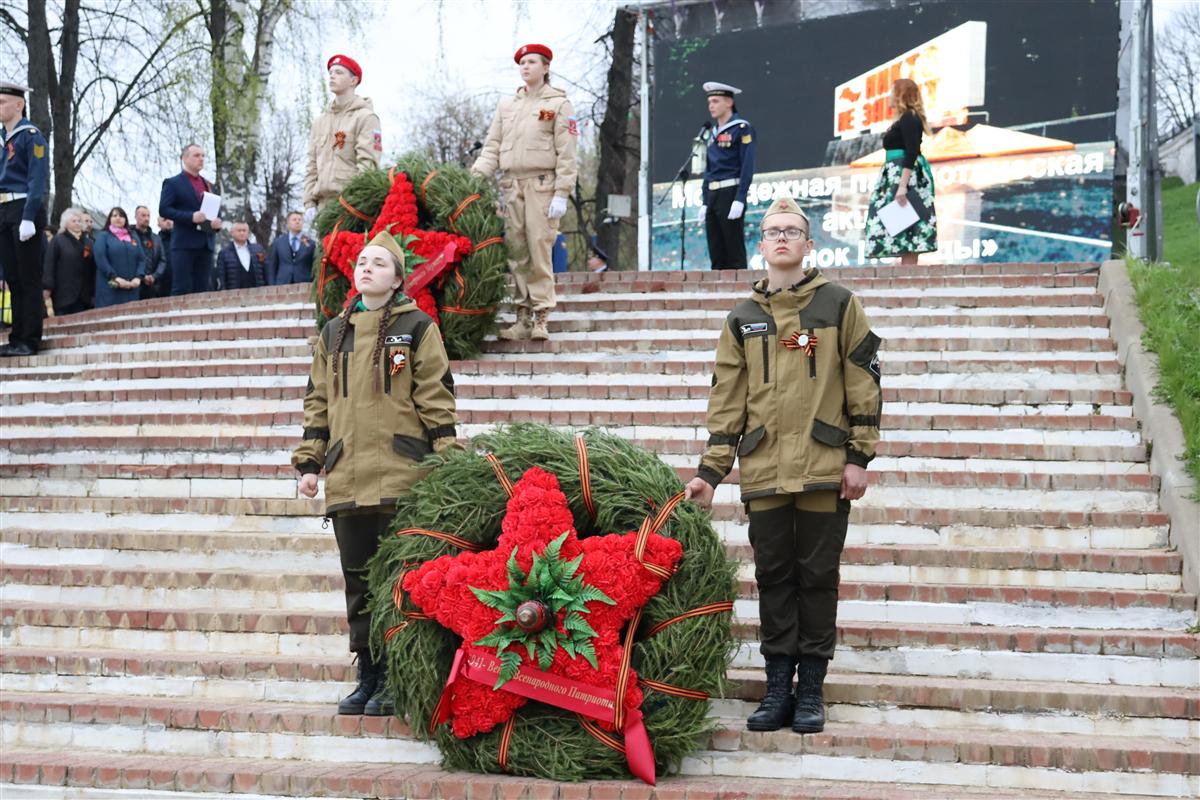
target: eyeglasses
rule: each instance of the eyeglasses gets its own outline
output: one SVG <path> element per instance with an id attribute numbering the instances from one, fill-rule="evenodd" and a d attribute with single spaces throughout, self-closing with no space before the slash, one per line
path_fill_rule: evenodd
<path id="1" fill-rule="evenodd" d="M 776 228 L 767 228 L 762 231 L 763 238 L 768 241 L 778 241 L 781 237 L 789 241 L 796 241 L 808 238 L 808 232 L 803 229 L 793 227 L 784 229 Z"/>

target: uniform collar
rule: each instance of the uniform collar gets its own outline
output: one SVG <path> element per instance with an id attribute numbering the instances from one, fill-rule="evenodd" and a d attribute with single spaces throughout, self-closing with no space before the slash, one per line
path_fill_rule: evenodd
<path id="1" fill-rule="evenodd" d="M 719 134 L 739 123 L 742 123 L 746 121 L 735 112 L 731 118 L 723 125 L 716 129 L 715 133 Z"/>
<path id="2" fill-rule="evenodd" d="M 829 281 L 814 267 L 797 283 L 785 289 L 768 291 L 768 278 L 762 278 L 753 285 L 753 299 L 760 304 L 768 308 L 798 306 L 806 305 L 815 290 Z"/>
<path id="3" fill-rule="evenodd" d="M 24 130 L 36 130 L 36 127 L 32 124 L 28 118 L 21 117 L 15 127 L 10 134 L 5 126 L 0 125 L 0 133 L 4 142 L 6 142 L 18 133 Z"/>

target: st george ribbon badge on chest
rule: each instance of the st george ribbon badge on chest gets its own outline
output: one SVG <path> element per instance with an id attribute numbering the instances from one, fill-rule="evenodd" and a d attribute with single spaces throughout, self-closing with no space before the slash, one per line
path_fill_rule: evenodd
<path id="1" fill-rule="evenodd" d="M 780 344 L 790 350 L 803 350 L 806 356 L 812 357 L 818 342 L 818 337 L 814 334 L 795 331 L 790 336 L 780 340 Z"/>

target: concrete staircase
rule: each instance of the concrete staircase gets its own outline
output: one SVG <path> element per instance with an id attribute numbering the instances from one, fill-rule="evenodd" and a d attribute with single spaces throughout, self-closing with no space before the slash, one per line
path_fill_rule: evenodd
<path id="1" fill-rule="evenodd" d="M 3 601 L 0 793 L 10 798 L 205 796 L 447 798 L 997 798 L 1194 797 L 1200 794 L 1200 637 L 1185 630 L 1196 621 L 1196 597 L 1182 591 L 1179 556 L 1166 547 L 1168 527 L 1109 335 L 1095 276 L 1076 264 L 837 269 L 828 273 L 859 293 L 884 340 L 884 437 L 868 494 L 854 509 L 844 558 L 839 651 L 826 686 L 831 722 L 823 734 L 749 733 L 741 722 L 763 690 L 750 550 L 734 475 L 719 491 L 713 519 L 732 556 L 742 562 L 733 696 L 713 703 L 718 728 L 676 777 L 663 778 L 655 791 L 634 781 L 570 785 L 440 771 L 436 749 L 415 739 L 402 720 L 336 716 L 333 705 L 352 679 L 335 542 L 321 524 L 320 503 L 298 498 L 287 455 L 299 436 L 312 329 L 306 286 L 138 303 L 50 321 L 44 354 L 0 364 L 0 597 Z M 604 426 L 653 450 L 689 477 L 702 447 L 712 351 L 724 313 L 746 292 L 748 272 L 563 276 L 550 344 L 490 343 L 483 358 L 454 364 L 463 435 L 516 419 Z"/>

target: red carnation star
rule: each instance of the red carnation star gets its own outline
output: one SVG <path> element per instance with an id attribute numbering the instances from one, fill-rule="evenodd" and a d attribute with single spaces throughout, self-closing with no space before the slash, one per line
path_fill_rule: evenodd
<path id="1" fill-rule="evenodd" d="M 640 562 L 635 552 L 637 533 L 615 534 L 579 539 L 573 526 L 573 517 L 555 476 L 534 466 L 515 485 L 495 550 L 440 557 L 405 575 L 402 586 L 414 603 L 429 616 L 462 637 L 466 656 L 478 651 L 494 656 L 494 649 L 472 644 L 495 630 L 502 612 L 481 603 L 471 589 L 502 590 L 510 588 L 506 565 L 515 548 L 520 569 L 529 574 L 534 553 L 541 554 L 552 541 L 566 533 L 560 552 L 563 560 L 583 556 L 577 574 L 613 601 L 611 605 L 597 601 L 588 601 L 587 621 L 598 635 L 592 640 L 598 668 L 593 668 L 583 656 L 572 657 L 560 646 L 547 672 L 614 692 L 623 656 L 620 631 L 659 590 L 665 579 L 646 568 L 648 564 L 669 575 L 682 555 L 682 546 L 674 539 L 650 533 Z M 471 680 L 456 680 L 451 689 L 449 708 L 454 734 L 461 739 L 492 730 L 528 701 L 524 697 Z M 642 697 L 635 673 L 629 669 L 624 697 L 626 709 L 639 709 Z M 523 647 L 509 646 L 520 651 L 523 666 L 538 668 Z M 562 633 L 562 612 L 553 624 Z"/>

